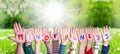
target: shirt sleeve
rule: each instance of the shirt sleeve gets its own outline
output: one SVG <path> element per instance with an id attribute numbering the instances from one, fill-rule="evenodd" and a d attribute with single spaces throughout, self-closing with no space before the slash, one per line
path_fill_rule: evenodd
<path id="1" fill-rule="evenodd" d="M 108 54 L 108 53 L 110 46 L 109 45 L 107 46 L 102 45 L 102 50 L 101 54 Z"/>
<path id="2" fill-rule="evenodd" d="M 53 39 L 52 44 L 52 54 L 58 54 L 59 50 L 59 41 L 58 40 L 54 41 Z"/>
<path id="3" fill-rule="evenodd" d="M 93 54 L 92 50 L 92 46 L 87 52 L 87 46 L 85 49 L 85 54 Z"/>
<path id="4" fill-rule="evenodd" d="M 66 49 L 66 45 L 64 45 L 60 44 L 59 53 L 60 54 L 65 54 Z"/>
<path id="5" fill-rule="evenodd" d="M 27 46 L 26 47 L 24 42 L 23 47 L 23 49 L 25 54 L 34 54 L 34 52 L 31 45 Z"/>

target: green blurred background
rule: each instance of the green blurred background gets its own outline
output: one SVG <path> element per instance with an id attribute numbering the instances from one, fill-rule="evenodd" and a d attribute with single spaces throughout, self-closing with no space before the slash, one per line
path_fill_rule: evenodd
<path id="1" fill-rule="evenodd" d="M 108 25 L 112 28 L 111 30 L 112 34 L 113 32 L 115 33 L 115 37 L 110 41 L 110 45 L 111 47 L 109 53 L 110 54 L 120 54 L 120 41 L 119 43 L 120 37 L 120 29 L 119 31 L 120 25 L 120 0 L 55 0 L 59 2 L 60 2 L 65 5 L 67 14 L 65 18 L 63 19 L 64 23 L 60 23 L 57 25 L 62 26 L 67 26 L 72 27 L 70 26 L 81 27 L 87 27 L 91 25 L 91 26 L 98 27 L 102 27 L 106 25 Z M 6 37 L 14 35 L 13 29 L 13 25 L 15 22 L 19 22 L 22 26 L 26 28 L 33 27 L 40 27 L 45 26 L 49 24 L 50 23 L 45 23 L 45 25 L 43 20 L 37 20 L 42 18 L 41 10 L 44 4 L 45 4 L 49 1 L 55 1 L 53 0 L 0 0 L 0 32 L 0 54 L 14 54 L 16 46 L 17 45 Z M 42 42 L 41 45 L 42 46 L 44 46 L 41 50 L 42 53 L 45 54 L 46 50 L 45 46 Z M 51 25 L 52 27 L 56 27 L 56 25 Z M 67 54 L 69 50 L 67 48 L 66 54 Z"/>

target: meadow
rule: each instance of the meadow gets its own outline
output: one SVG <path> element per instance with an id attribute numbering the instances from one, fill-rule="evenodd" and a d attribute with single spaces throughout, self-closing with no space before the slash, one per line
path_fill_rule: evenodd
<path id="1" fill-rule="evenodd" d="M 0 54 L 15 54 L 16 43 L 8 39 L 8 36 L 14 36 L 14 31 L 11 29 L 0 29 Z M 111 33 L 115 33 L 114 37 L 113 38 L 109 43 L 110 47 L 109 54 L 120 54 L 120 29 L 112 28 L 111 31 Z M 41 42 L 40 46 L 41 54 L 46 54 L 46 48 L 43 42 Z M 70 45 L 70 41 L 67 45 L 69 45 L 67 47 L 66 54 L 68 54 L 69 50 L 68 50 Z M 33 46 L 33 50 L 34 48 L 34 42 L 32 46 Z M 102 42 L 101 45 L 102 47 Z M 78 45 L 79 45 L 79 44 L 78 43 Z M 77 51 L 78 51 L 78 50 L 77 49 Z"/>

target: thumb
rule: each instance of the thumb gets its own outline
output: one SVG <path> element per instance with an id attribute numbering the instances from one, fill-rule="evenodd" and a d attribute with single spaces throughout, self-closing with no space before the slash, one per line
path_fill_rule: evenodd
<path id="1" fill-rule="evenodd" d="M 10 38 L 8 39 L 15 41 L 15 37 L 11 36 L 7 38 Z"/>

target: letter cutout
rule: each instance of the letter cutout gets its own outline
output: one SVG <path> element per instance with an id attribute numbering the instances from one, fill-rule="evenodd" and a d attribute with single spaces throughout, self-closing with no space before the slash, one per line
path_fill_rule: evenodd
<path id="1" fill-rule="evenodd" d="M 80 35 L 80 40 L 84 39 L 84 35 Z"/>
<path id="2" fill-rule="evenodd" d="M 23 40 L 23 34 L 19 34 L 18 36 L 18 40 L 19 39 Z"/>
<path id="3" fill-rule="evenodd" d="M 107 34 L 105 34 L 107 40 L 108 38 L 109 40 L 109 35 Z"/>

